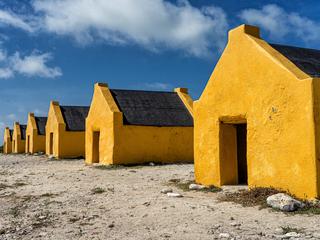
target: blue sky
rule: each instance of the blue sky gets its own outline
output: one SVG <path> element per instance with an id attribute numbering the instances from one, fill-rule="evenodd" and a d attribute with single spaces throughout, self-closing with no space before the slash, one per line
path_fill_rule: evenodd
<path id="1" fill-rule="evenodd" d="M 141 89 L 150 90 L 171 90 L 175 87 L 187 87 L 195 100 L 200 96 L 226 42 L 228 30 L 244 23 L 249 23 L 260 27 L 263 38 L 270 42 L 314 48 L 318 48 L 320 37 L 320 4 L 315 0 L 304 1 L 296 0 L 287 1 L 203 0 L 183 0 L 177 1 L 159 0 L 0 0 L 0 140 L 5 126 L 12 127 L 14 120 L 26 124 L 28 112 L 33 112 L 37 115 L 47 115 L 50 100 L 57 100 L 63 105 L 90 105 L 94 82 L 107 82 L 111 88 Z"/>

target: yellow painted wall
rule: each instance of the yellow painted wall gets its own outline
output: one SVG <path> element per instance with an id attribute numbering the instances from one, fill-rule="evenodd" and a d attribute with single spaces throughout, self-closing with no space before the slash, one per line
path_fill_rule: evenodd
<path id="1" fill-rule="evenodd" d="M 101 164 L 135 164 L 149 162 L 174 163 L 179 162 L 193 162 L 193 127 L 164 127 L 142 126 L 123 125 L 123 116 L 115 102 L 106 84 L 95 84 L 94 94 L 86 122 L 86 163 L 90 164 L 94 162 L 93 155 L 93 148 L 96 147 L 93 143 L 93 131 L 100 131 L 99 151 L 100 159 Z M 177 93 L 181 91 L 181 96 L 187 95 L 186 89 L 176 89 Z M 187 96 L 182 102 L 190 102 L 191 97 Z"/>
<path id="2" fill-rule="evenodd" d="M 240 123 L 247 122 L 247 147 L 248 181 L 249 187 L 273 187 L 289 191 L 299 197 L 306 198 L 319 197 L 319 145 L 316 141 L 319 137 L 319 114 L 320 90 L 319 83 L 304 73 L 286 58 L 275 50 L 259 36 L 259 28 L 243 25 L 229 32 L 229 38 L 228 43 L 206 86 L 204 91 L 199 100 L 194 103 L 195 133 L 195 174 L 196 182 L 203 184 L 220 186 L 224 184 L 227 177 L 222 175 L 229 171 L 221 161 L 223 155 L 220 138 L 221 123 Z M 314 105 L 314 95 L 318 103 Z M 314 111 L 317 116 L 314 120 Z"/>
<path id="3" fill-rule="evenodd" d="M 46 154 L 51 155 L 57 158 L 71 158 L 76 157 L 85 156 L 85 131 L 66 131 L 66 124 L 64 121 L 60 108 L 59 103 L 52 101 L 50 105 L 46 127 Z M 53 134 L 53 152 L 50 152 L 50 135 Z"/>
<path id="4" fill-rule="evenodd" d="M 29 113 L 28 117 L 28 121 L 26 131 L 26 143 L 25 147 L 26 153 L 30 153 L 45 152 L 45 144 L 46 136 L 44 135 L 39 135 L 34 114 L 33 113 Z"/>
<path id="5" fill-rule="evenodd" d="M 13 129 L 12 144 L 12 152 L 15 153 L 25 153 L 25 143 L 26 141 L 21 139 L 21 132 L 20 125 L 17 121 L 16 123 L 15 121 Z"/>
<path id="6" fill-rule="evenodd" d="M 10 131 L 8 127 L 6 127 L 4 133 L 3 148 L 3 152 L 6 154 L 8 154 L 12 152 L 12 143 L 10 133 Z"/>

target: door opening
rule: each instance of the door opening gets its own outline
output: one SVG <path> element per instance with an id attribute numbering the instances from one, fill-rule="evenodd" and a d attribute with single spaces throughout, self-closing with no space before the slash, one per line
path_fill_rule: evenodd
<path id="1" fill-rule="evenodd" d="M 238 180 L 238 184 L 242 184 L 246 185 L 248 184 L 247 177 L 248 179 L 247 172 L 247 124 L 238 124 L 236 125 L 237 139 L 237 156 Z"/>
<path id="2" fill-rule="evenodd" d="M 100 131 L 94 131 L 93 134 L 93 139 L 92 144 L 93 142 L 92 149 L 92 163 L 99 163 L 100 161 L 100 152 L 99 154 L 100 149 L 99 145 L 100 141 Z"/>
<path id="3" fill-rule="evenodd" d="M 52 155 L 53 153 L 53 133 L 50 133 L 49 146 L 49 155 Z"/>
<path id="4" fill-rule="evenodd" d="M 27 139 L 27 153 L 28 153 L 32 152 L 30 150 L 30 137 L 28 134 Z"/>
<path id="5" fill-rule="evenodd" d="M 247 166 L 247 124 L 237 124 L 221 123 L 220 126 L 219 144 L 220 150 L 220 169 L 221 185 L 226 185 L 241 184 L 245 185 L 248 183 Z"/>
<path id="6" fill-rule="evenodd" d="M 13 152 L 15 153 L 16 152 L 15 147 L 15 140 L 13 140 Z"/>

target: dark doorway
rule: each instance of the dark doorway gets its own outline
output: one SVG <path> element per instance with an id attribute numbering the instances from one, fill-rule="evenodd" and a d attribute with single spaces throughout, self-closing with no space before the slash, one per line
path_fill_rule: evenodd
<path id="1" fill-rule="evenodd" d="M 30 137 L 28 134 L 27 139 L 27 153 L 30 153 Z"/>
<path id="2" fill-rule="evenodd" d="M 98 131 L 94 131 L 93 134 L 93 139 L 92 144 L 93 142 L 92 149 L 92 163 L 99 163 L 100 159 L 100 152 L 99 154 L 100 149 L 99 145 L 100 141 L 100 132 Z"/>
<path id="3" fill-rule="evenodd" d="M 49 155 L 52 155 L 53 153 L 53 133 L 50 133 L 49 146 Z"/>
<path id="4" fill-rule="evenodd" d="M 247 124 L 238 124 L 236 125 L 237 139 L 237 151 L 238 179 L 238 184 L 246 184 L 248 183 L 247 178 L 248 178 L 247 171 Z"/>
<path id="5" fill-rule="evenodd" d="M 247 184 L 248 180 L 247 169 L 247 124 L 240 123 L 240 124 L 227 123 L 221 122 L 220 127 L 219 139 L 220 171 L 220 175 L 221 185 Z"/>

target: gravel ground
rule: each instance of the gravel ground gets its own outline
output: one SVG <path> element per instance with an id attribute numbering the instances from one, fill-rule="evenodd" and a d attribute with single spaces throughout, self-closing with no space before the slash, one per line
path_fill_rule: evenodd
<path id="1" fill-rule="evenodd" d="M 171 178 L 183 181 L 189 181 L 193 179 L 193 165 L 189 164 L 182 165 L 142 166 L 108 169 L 85 166 L 83 160 L 49 160 L 44 156 L 6 155 L 0 155 L 0 239 L 153 239 L 184 239 L 275 239 L 288 238 L 295 239 L 320 239 L 320 215 L 300 215 L 286 214 L 268 209 L 261 210 L 257 207 L 243 207 L 234 203 L 218 201 L 218 196 L 224 192 L 217 193 L 190 191 L 184 192 L 172 185 L 172 191 L 183 194 L 182 198 L 169 197 L 161 192 L 162 188 L 167 188 Z"/>

